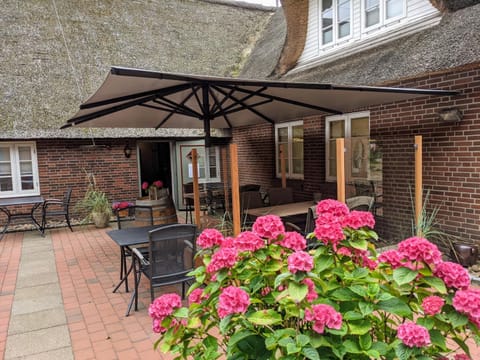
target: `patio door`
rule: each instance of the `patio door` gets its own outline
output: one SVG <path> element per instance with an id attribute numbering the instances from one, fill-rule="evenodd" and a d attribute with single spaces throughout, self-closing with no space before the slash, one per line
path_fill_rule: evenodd
<path id="1" fill-rule="evenodd" d="M 162 181 L 165 188 L 168 188 L 171 194 L 173 195 L 174 191 L 173 171 L 171 153 L 172 143 L 167 141 L 160 142 L 148 141 L 143 141 L 138 143 L 139 165 L 140 182 L 139 185 L 139 192 L 143 197 L 147 193 L 142 193 L 141 184 L 146 181 L 150 184 L 158 180 Z"/>
<path id="2" fill-rule="evenodd" d="M 209 148 L 205 148 L 203 140 L 194 140 L 190 141 L 176 142 L 176 164 L 177 197 L 176 202 L 179 208 L 184 208 L 183 199 L 183 184 L 192 183 L 193 181 L 193 171 L 191 159 L 191 150 L 196 149 L 198 158 L 197 167 L 199 178 L 199 183 L 200 191 L 206 190 L 210 183 L 220 183 L 221 179 L 220 164 L 220 148 L 214 146 Z"/>

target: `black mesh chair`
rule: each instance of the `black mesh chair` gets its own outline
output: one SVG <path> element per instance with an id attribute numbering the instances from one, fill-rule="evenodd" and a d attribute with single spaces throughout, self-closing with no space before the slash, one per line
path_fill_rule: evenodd
<path id="1" fill-rule="evenodd" d="M 277 205 L 285 204 L 294 202 L 293 193 L 293 189 L 291 188 L 270 188 L 268 191 L 269 204 L 272 206 Z"/>
<path id="2" fill-rule="evenodd" d="M 65 217 L 67 224 L 71 231 L 73 231 L 70 221 L 70 216 L 69 209 L 72 191 L 70 186 L 64 193 L 63 199 L 55 199 L 51 198 L 44 201 L 42 208 L 42 222 L 41 227 L 42 235 L 44 235 L 47 224 L 47 218 L 63 216 Z"/>
<path id="3" fill-rule="evenodd" d="M 187 275 L 194 269 L 194 257 L 196 253 L 196 245 L 197 227 L 192 224 L 176 224 L 160 227 L 149 232 L 148 259 L 137 248 L 133 248 L 133 257 L 135 272 L 135 288 L 134 295 L 135 311 L 138 311 L 138 291 L 140 280 L 142 275 L 149 279 L 150 283 L 150 287 L 151 303 L 154 299 L 154 290 L 159 287 L 169 285 L 178 284 L 182 283 L 182 300 L 185 296 L 186 290 L 186 283 L 193 280 L 195 277 Z"/>
<path id="4" fill-rule="evenodd" d="M 373 210 L 374 201 L 374 197 L 370 196 L 356 196 L 345 200 L 346 204 L 349 209 L 352 210 L 364 211 L 368 211 L 372 212 Z"/>
<path id="5" fill-rule="evenodd" d="M 122 229 L 145 226 L 154 226 L 153 210 L 151 206 L 137 205 L 130 204 L 125 207 L 115 209 L 114 212 L 117 222 L 118 229 Z M 126 259 L 132 255 L 132 249 L 127 246 L 124 247 L 120 247 L 121 264 L 120 275 L 121 282 L 114 288 L 113 292 L 116 292 L 123 282 L 125 283 L 125 291 L 128 292 L 128 275 L 133 271 L 133 262 L 128 270 L 127 268 L 127 263 Z M 138 249 L 147 255 L 147 246 Z"/>

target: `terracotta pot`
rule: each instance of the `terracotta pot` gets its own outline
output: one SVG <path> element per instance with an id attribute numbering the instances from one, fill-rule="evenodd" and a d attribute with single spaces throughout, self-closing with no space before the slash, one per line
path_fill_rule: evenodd
<path id="1" fill-rule="evenodd" d="M 477 246 L 468 244 L 455 243 L 451 252 L 451 255 L 453 259 L 463 266 L 468 267 L 476 264 L 478 257 L 478 250 Z"/>
<path id="2" fill-rule="evenodd" d="M 96 212 L 92 212 L 91 214 L 92 220 L 97 228 L 104 228 L 108 226 L 110 219 L 110 215 L 107 213 Z"/>

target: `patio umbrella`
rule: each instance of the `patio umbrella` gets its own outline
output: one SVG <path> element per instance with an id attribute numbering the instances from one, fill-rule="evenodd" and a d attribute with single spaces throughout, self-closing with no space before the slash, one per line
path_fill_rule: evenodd
<path id="1" fill-rule="evenodd" d="M 96 92 L 87 101 L 80 105 L 80 110 L 62 128 L 73 126 L 115 128 L 203 128 L 205 133 L 205 145 L 210 146 L 210 128 L 223 129 L 265 123 L 275 123 L 321 113 L 339 114 L 374 105 L 434 95 L 438 96 L 453 95 L 457 92 L 438 90 L 358 86 L 344 86 L 328 84 L 287 82 L 199 76 L 159 72 L 119 67 L 112 67 L 105 81 Z"/>

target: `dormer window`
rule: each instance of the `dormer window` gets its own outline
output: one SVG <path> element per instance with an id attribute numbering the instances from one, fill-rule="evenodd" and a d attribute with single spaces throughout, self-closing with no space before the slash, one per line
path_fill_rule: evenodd
<path id="1" fill-rule="evenodd" d="M 392 20 L 405 16 L 405 0 L 364 0 L 364 27 L 367 28 L 378 26 L 380 26 Z"/>
<path id="2" fill-rule="evenodd" d="M 349 37 L 351 34 L 351 0 L 320 0 L 321 5 L 320 9 L 321 17 L 321 45 L 323 46 L 335 43 L 339 40 Z"/>

